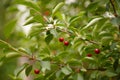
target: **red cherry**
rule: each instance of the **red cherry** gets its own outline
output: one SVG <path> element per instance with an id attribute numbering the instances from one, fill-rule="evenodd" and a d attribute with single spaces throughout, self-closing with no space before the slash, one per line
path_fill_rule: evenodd
<path id="1" fill-rule="evenodd" d="M 59 39 L 60 42 L 63 42 L 64 40 L 63 36 L 62 38 L 61 36 Z"/>
<path id="2" fill-rule="evenodd" d="M 88 53 L 90 54 L 87 54 L 88 57 L 92 57 L 92 54 Z"/>
<path id="3" fill-rule="evenodd" d="M 67 46 L 69 45 L 69 42 L 68 41 L 64 41 L 64 45 Z"/>
<path id="4" fill-rule="evenodd" d="M 49 11 L 45 11 L 44 14 L 45 16 L 49 16 L 50 12 Z"/>
<path id="5" fill-rule="evenodd" d="M 40 70 L 39 69 L 35 69 L 34 72 L 35 74 L 39 74 L 40 72 Z"/>
<path id="6" fill-rule="evenodd" d="M 94 51 L 97 55 L 98 53 L 99 55 L 100 51 L 99 49 L 95 49 Z"/>

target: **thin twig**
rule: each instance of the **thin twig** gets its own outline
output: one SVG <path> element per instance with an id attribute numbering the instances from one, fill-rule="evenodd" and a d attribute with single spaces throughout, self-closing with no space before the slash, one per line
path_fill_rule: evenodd
<path id="1" fill-rule="evenodd" d="M 118 15 L 114 4 L 113 0 L 110 0 L 110 2 L 112 6 L 114 12 L 114 16 L 117 17 L 118 17 Z M 120 25 L 118 25 L 119 29 L 119 34 L 120 32 Z"/>
<path id="2" fill-rule="evenodd" d="M 98 43 L 97 42 L 86 39 L 80 38 L 80 40 L 86 41 L 90 43 L 92 43 L 98 45 Z M 69 35 L 71 34 L 69 32 L 64 30 L 59 30 L 66 33 Z M 76 31 L 75 35 L 79 37 L 79 35 Z"/>
<path id="3" fill-rule="evenodd" d="M 118 17 L 117 12 L 115 8 L 114 3 L 112 0 L 110 0 L 110 2 L 112 6 L 114 13 L 115 16 Z"/>
<path id="4" fill-rule="evenodd" d="M 103 68 L 97 68 L 99 69 L 96 68 L 94 69 L 88 69 L 86 70 L 91 70 L 95 71 L 93 70 L 104 71 L 108 69 Z"/>
<path id="5" fill-rule="evenodd" d="M 86 39 L 80 38 L 80 40 L 86 41 L 90 43 L 92 43 L 98 45 L 98 43 L 97 42 Z"/>
<path id="6" fill-rule="evenodd" d="M 22 52 L 15 48 L 10 44 L 5 41 L 0 39 L 0 42 L 6 45 L 12 50 L 16 52 L 20 53 L 21 56 L 25 56 L 30 58 L 31 56 L 27 54 Z"/>

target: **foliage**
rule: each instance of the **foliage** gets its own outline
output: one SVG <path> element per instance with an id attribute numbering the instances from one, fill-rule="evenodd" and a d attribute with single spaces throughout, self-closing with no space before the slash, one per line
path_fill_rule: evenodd
<path id="1" fill-rule="evenodd" d="M 19 75 L 25 70 L 25 74 L 26 76 L 33 75 L 34 79 L 35 80 L 91 80 L 119 80 L 120 78 L 120 21 L 119 23 L 120 17 L 119 18 L 120 12 L 119 7 L 120 3 L 119 0 L 76 0 L 75 2 L 68 4 L 65 1 L 61 0 L 25 0 L 14 0 L 13 3 L 18 5 L 22 5 L 26 6 L 29 11 L 30 15 L 26 18 L 26 22 L 24 22 L 24 26 L 28 25 L 32 25 L 29 33 L 27 36 L 23 35 L 21 31 L 12 32 L 16 26 L 17 22 L 17 20 L 16 19 L 12 20 L 6 24 L 6 26 L 4 30 L 4 34 L 5 38 L 9 38 L 10 39 L 15 38 L 15 42 L 18 44 L 12 44 L 16 47 L 14 47 L 9 43 L 5 41 L 1 40 L 0 41 L 0 50 L 2 50 L 2 52 L 0 56 L 0 64 L 2 65 L 7 63 L 7 60 L 10 60 L 14 58 L 25 57 L 28 59 L 28 62 L 19 67 L 15 70 L 14 75 L 10 73 L 10 77 L 14 80 L 18 80 L 20 77 Z M 40 73 L 35 75 L 33 70 L 37 68 L 40 70 Z M 59 40 L 60 37 L 64 38 L 64 42 L 60 41 Z M 64 44 L 65 40 L 69 42 L 68 46 Z M 93 50 L 97 49 L 101 50 L 97 53 Z M 90 54 L 90 56 L 86 55 Z M 20 35 L 17 34 L 21 33 Z"/>

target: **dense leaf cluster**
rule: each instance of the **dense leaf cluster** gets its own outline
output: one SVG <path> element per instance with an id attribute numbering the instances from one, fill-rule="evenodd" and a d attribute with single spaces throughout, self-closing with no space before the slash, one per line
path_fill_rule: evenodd
<path id="1" fill-rule="evenodd" d="M 26 0 L 16 0 L 12 2 L 17 5 L 22 5 L 26 6 L 28 11 L 30 14 L 26 19 L 26 20 L 23 24 L 25 25 L 23 26 L 31 25 L 30 31 L 28 35 L 26 37 L 22 34 L 18 36 L 18 32 L 20 33 L 21 31 L 16 32 L 12 32 L 13 29 L 16 25 L 17 20 L 15 19 L 10 21 L 6 26 L 4 30 L 4 34 L 6 38 L 12 38 L 13 33 L 17 33 L 17 35 L 13 35 L 20 41 L 17 41 L 17 48 L 16 48 L 12 46 L 8 43 L 2 40 L 0 40 L 0 47 L 2 51 L 7 54 L 0 56 L 0 63 L 5 62 L 4 63 L 11 59 L 18 57 L 23 57 L 27 58 L 28 61 L 22 65 L 17 67 L 15 71 L 14 75 L 10 75 L 11 79 L 18 80 L 19 77 L 20 79 L 20 73 L 21 75 L 24 70 L 26 76 L 33 76 L 33 80 L 119 80 L 120 78 L 120 21 L 120 16 L 119 18 L 120 12 L 120 1 L 118 0 L 77 0 L 68 4 L 62 0 Z M 34 73 L 34 69 L 41 70 Z M 67 43 L 69 44 L 65 44 L 65 41 L 69 42 Z M 62 38 L 62 41 L 59 39 Z"/>

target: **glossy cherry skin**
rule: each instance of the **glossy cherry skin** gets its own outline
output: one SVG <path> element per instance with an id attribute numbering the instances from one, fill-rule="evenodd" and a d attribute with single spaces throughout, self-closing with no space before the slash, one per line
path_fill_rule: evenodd
<path id="1" fill-rule="evenodd" d="M 40 72 L 40 70 L 39 69 L 35 69 L 34 72 L 35 74 L 39 74 Z"/>
<path id="2" fill-rule="evenodd" d="M 59 39 L 60 42 L 63 42 L 64 40 L 63 36 L 62 38 L 61 36 Z"/>
<path id="3" fill-rule="evenodd" d="M 69 45 L 69 42 L 68 41 L 64 41 L 64 45 L 67 46 Z"/>
<path id="4" fill-rule="evenodd" d="M 100 52 L 100 49 L 97 49 L 97 48 L 93 51 L 97 54 L 101 53 Z"/>

